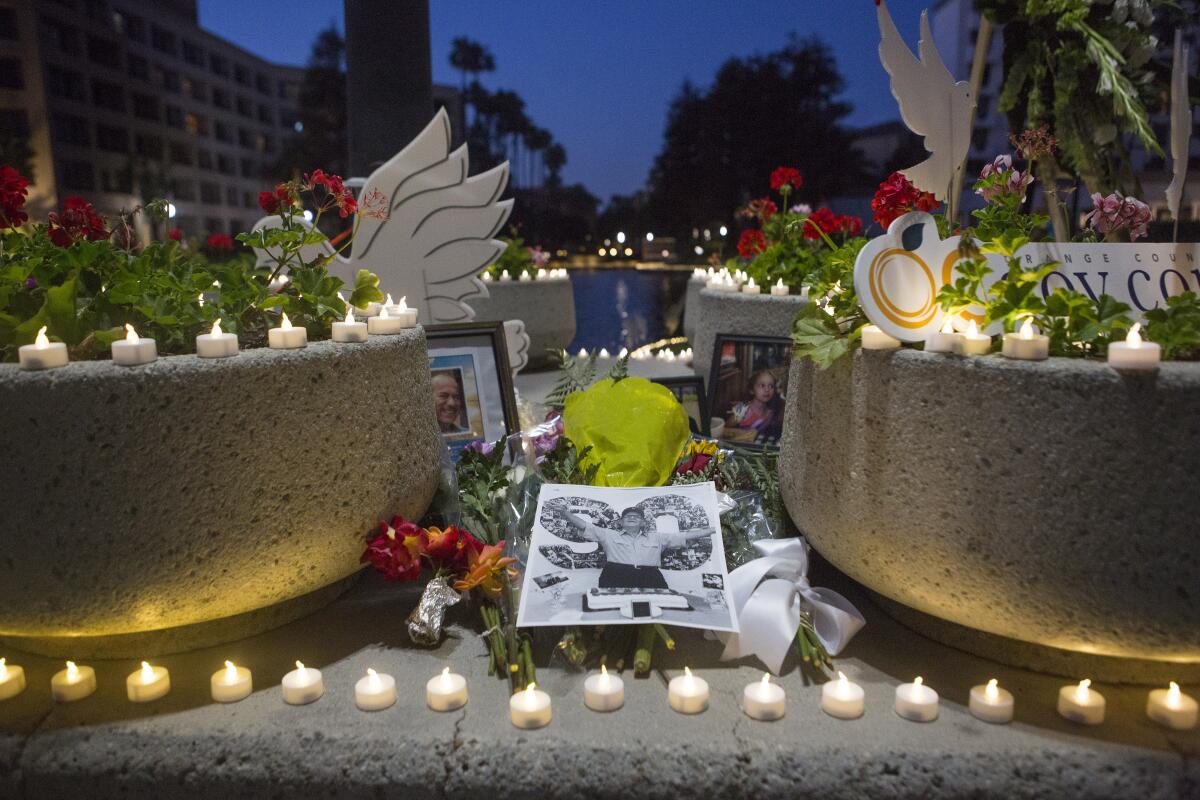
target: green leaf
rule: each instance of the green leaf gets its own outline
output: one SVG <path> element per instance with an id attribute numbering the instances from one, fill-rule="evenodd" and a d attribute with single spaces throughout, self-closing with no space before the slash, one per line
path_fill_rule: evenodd
<path id="1" fill-rule="evenodd" d="M 849 352 L 851 345 L 851 338 L 842 334 L 832 317 L 817 307 L 816 303 L 810 303 L 797 317 L 793 325 L 792 337 L 796 346 L 795 354 L 802 358 L 809 358 L 822 369 L 828 368 L 834 362 Z M 854 330 L 853 335 L 855 339 L 861 336 L 859 330 Z"/>
<path id="2" fill-rule="evenodd" d="M 359 269 L 356 275 L 354 287 L 349 303 L 357 308 L 365 309 L 369 302 L 380 302 L 384 300 L 384 294 L 378 289 L 379 277 L 367 269 Z"/>

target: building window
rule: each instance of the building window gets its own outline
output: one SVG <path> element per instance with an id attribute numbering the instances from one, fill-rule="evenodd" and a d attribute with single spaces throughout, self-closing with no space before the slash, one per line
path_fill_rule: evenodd
<path id="1" fill-rule="evenodd" d="M 93 63 L 119 70 L 121 63 L 121 53 L 119 45 L 114 41 L 89 35 L 87 43 L 88 58 Z"/>
<path id="2" fill-rule="evenodd" d="M 50 49 L 56 49 L 62 53 L 72 55 L 78 55 L 80 51 L 80 38 L 76 29 L 70 26 L 48 17 L 42 16 L 42 22 L 43 38 Z"/>
<path id="3" fill-rule="evenodd" d="M 95 191 L 95 178 L 92 164 L 86 161 L 64 160 L 59 162 L 59 169 L 62 185 L 66 188 L 87 191 Z"/>
<path id="4" fill-rule="evenodd" d="M 202 169 L 209 170 L 213 168 L 213 163 L 212 153 L 205 149 L 197 148 L 196 152 L 197 158 L 197 166 Z"/>
<path id="5" fill-rule="evenodd" d="M 238 206 L 238 191 L 236 187 L 228 186 L 225 192 L 226 205 L 231 206 Z"/>
<path id="6" fill-rule="evenodd" d="M 176 39 L 175 34 L 156 25 L 151 25 L 151 46 L 160 52 L 174 56 L 177 50 Z"/>
<path id="7" fill-rule="evenodd" d="M 233 158 L 225 154 L 218 153 L 217 158 L 217 169 L 219 173 L 230 175 L 234 174 L 235 171 Z"/>
<path id="8" fill-rule="evenodd" d="M 49 64 L 46 68 L 47 90 L 50 95 L 58 98 L 83 102 L 86 101 L 85 81 L 82 73 L 57 67 Z"/>
<path id="9" fill-rule="evenodd" d="M 0 109 L 0 137 L 25 138 L 29 136 L 30 132 L 29 118 L 26 111 L 22 109 Z"/>
<path id="10" fill-rule="evenodd" d="M 268 106 L 260 104 L 258 107 L 258 119 L 259 121 L 269 125 L 274 123 L 274 116 L 271 109 Z"/>
<path id="11" fill-rule="evenodd" d="M 195 186 L 192 181 L 184 179 L 174 179 L 172 183 L 173 194 L 176 199 L 190 202 L 195 200 Z"/>
<path id="12" fill-rule="evenodd" d="M 182 84 L 183 94 L 199 101 L 207 101 L 209 95 L 208 86 L 205 82 L 184 77 Z"/>
<path id="13" fill-rule="evenodd" d="M 127 54 L 127 72 L 132 77 L 149 81 L 150 73 L 149 61 L 143 57 L 132 54 Z"/>
<path id="14" fill-rule="evenodd" d="M 971 146 L 976 150 L 984 150 L 987 146 L 989 130 L 985 127 L 976 127 L 973 131 L 971 142 Z"/>
<path id="15" fill-rule="evenodd" d="M 93 106 L 116 112 L 124 112 L 126 108 L 124 91 L 121 85 L 97 79 L 93 79 L 91 86 Z"/>
<path id="16" fill-rule="evenodd" d="M 165 106 L 165 120 L 167 125 L 177 129 L 184 129 L 184 115 L 181 107 L 170 105 Z"/>
<path id="17" fill-rule="evenodd" d="M 135 135 L 135 149 L 138 155 L 149 158 L 153 160 L 161 160 L 163 153 L 163 141 L 160 137 L 148 134 L 139 134 Z"/>
<path id="18" fill-rule="evenodd" d="M 990 113 L 990 104 L 991 98 L 987 95 L 982 95 L 979 99 L 977 105 L 977 117 L 981 120 L 986 119 Z"/>
<path id="19" fill-rule="evenodd" d="M 91 142 L 87 121 L 81 117 L 59 112 L 53 114 L 51 118 L 53 136 L 56 141 L 77 146 L 89 146 Z"/>
<path id="20" fill-rule="evenodd" d="M 261 93 L 269 96 L 271 91 L 270 82 L 266 75 L 260 73 L 256 73 L 255 78 L 255 88 Z"/>
<path id="21" fill-rule="evenodd" d="M 0 89 L 9 89 L 18 90 L 24 88 L 24 83 L 21 60 L 10 58 L 0 58 Z"/>
<path id="22" fill-rule="evenodd" d="M 167 68 L 155 63 L 153 71 L 155 78 L 155 82 L 167 91 L 176 94 L 181 93 L 181 81 L 179 73 L 173 70 Z"/>
<path id="23" fill-rule="evenodd" d="M 19 40 L 19 35 L 17 25 L 16 13 L 13 8 L 0 8 L 0 38 L 11 40 Z"/>
<path id="24" fill-rule="evenodd" d="M 233 142 L 232 133 L 230 127 L 225 123 L 218 120 L 214 124 L 214 135 L 217 140 L 223 142 Z"/>
<path id="25" fill-rule="evenodd" d="M 240 160 L 240 175 L 244 178 L 254 178 L 256 175 L 256 167 L 255 162 L 251 159 L 244 158 Z"/>
<path id="26" fill-rule="evenodd" d="M 189 166 L 192 164 L 192 152 L 190 147 L 185 144 L 178 142 L 172 141 L 168 143 L 168 151 L 169 159 L 173 164 Z"/>
<path id="27" fill-rule="evenodd" d="M 252 149 L 254 146 L 254 140 L 252 134 L 246 128 L 238 128 L 238 144 L 245 148 Z"/>
<path id="28" fill-rule="evenodd" d="M 229 219 L 229 231 L 230 235 L 235 236 L 241 232 L 249 230 L 250 226 L 247 226 L 242 220 L 236 219 Z"/>
<path id="29" fill-rule="evenodd" d="M 200 201 L 205 204 L 218 205 L 221 203 L 221 196 L 220 187 L 216 184 L 208 182 L 200 182 Z"/>
<path id="30" fill-rule="evenodd" d="M 237 83 L 243 85 L 249 85 L 250 79 L 249 70 L 243 65 L 235 63 L 233 70 L 234 78 Z"/>
<path id="31" fill-rule="evenodd" d="M 252 192 L 242 191 L 242 206 L 245 208 L 256 208 L 258 207 L 256 198 Z"/>
<path id="32" fill-rule="evenodd" d="M 251 118 L 253 117 L 253 108 L 249 99 L 241 96 L 237 97 L 237 112 L 244 117 Z"/>
<path id="33" fill-rule="evenodd" d="M 209 67 L 210 71 L 219 76 L 225 77 L 229 77 L 229 65 L 227 59 L 220 55 L 215 53 L 209 53 Z"/>
<path id="34" fill-rule="evenodd" d="M 209 134 L 209 122 L 206 116 L 189 113 L 185 115 L 184 122 L 185 128 L 190 135 L 207 137 Z"/>
<path id="35" fill-rule="evenodd" d="M 273 138 L 261 133 L 256 135 L 255 148 L 259 153 L 268 153 L 273 152 L 274 148 Z"/>
<path id="36" fill-rule="evenodd" d="M 182 42 L 183 59 L 194 66 L 204 66 L 205 62 L 205 55 L 203 49 L 197 44 L 185 38 Z"/>
<path id="37" fill-rule="evenodd" d="M 126 36 L 130 39 L 139 42 L 144 42 L 146 38 L 146 26 L 145 21 L 142 17 L 124 12 L 120 12 L 124 20 L 124 31 Z"/>
<path id="38" fill-rule="evenodd" d="M 146 120 L 160 121 L 160 108 L 158 99 L 153 96 L 140 93 L 134 92 L 132 96 L 133 100 L 133 110 L 136 117 Z"/>
<path id="39" fill-rule="evenodd" d="M 111 152 L 127 153 L 129 149 L 129 135 L 126 129 L 97 123 L 96 128 L 96 143 L 98 148 Z"/>
<path id="40" fill-rule="evenodd" d="M 132 193 L 132 177 L 130 169 L 120 168 L 118 169 L 106 169 L 101 171 L 101 189 L 106 192 L 127 194 Z"/>
<path id="41" fill-rule="evenodd" d="M 219 108 L 226 109 L 230 109 L 230 96 L 226 90 L 220 87 L 214 86 L 212 89 L 212 104 Z"/>

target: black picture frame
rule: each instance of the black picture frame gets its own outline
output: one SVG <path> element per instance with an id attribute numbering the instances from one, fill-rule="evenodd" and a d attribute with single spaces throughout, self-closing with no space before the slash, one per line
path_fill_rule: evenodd
<path id="1" fill-rule="evenodd" d="M 684 398 L 679 391 L 687 387 L 695 388 L 695 395 L 699 408 L 699 419 L 694 420 L 696 424 L 692 433 L 707 437 L 711 435 L 711 418 L 709 412 L 708 395 L 706 389 L 705 379 L 698 375 L 687 376 L 654 378 L 650 380 L 655 383 L 662 385 L 671 390 L 679 402 L 684 405 Z"/>
<path id="2" fill-rule="evenodd" d="M 432 365 L 437 350 L 453 347 L 472 347 L 489 346 L 495 365 L 497 388 L 500 396 L 504 433 L 510 435 L 517 433 L 520 428 L 512 374 L 508 358 L 508 350 L 503 321 L 480 321 L 430 325 L 425 327 L 428 354 Z M 461 448 L 452 445 L 448 434 L 443 433 L 443 437 L 451 451 L 452 460 L 456 460 Z M 454 441 L 455 445 L 465 445 L 468 441 Z M 486 410 L 481 407 L 481 412 L 486 414 Z"/>
<path id="3" fill-rule="evenodd" d="M 777 449 L 782 433 L 783 409 L 794 344 L 788 337 L 718 333 L 715 337 L 708 386 L 708 404 L 710 417 L 720 416 L 727 424 L 716 437 L 722 443 L 753 449 Z M 729 426 L 728 421 L 737 394 L 748 398 L 750 377 L 765 369 L 775 378 L 777 402 L 770 423 L 751 436 L 744 432 L 750 429 Z M 734 360 L 732 364 L 725 363 L 723 357 L 728 347 L 733 349 Z"/>

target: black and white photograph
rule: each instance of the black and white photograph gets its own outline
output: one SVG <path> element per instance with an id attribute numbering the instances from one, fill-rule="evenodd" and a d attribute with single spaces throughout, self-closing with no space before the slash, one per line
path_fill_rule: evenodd
<path id="1" fill-rule="evenodd" d="M 518 614 L 518 626 L 603 625 L 655 622 L 718 631 L 737 631 L 736 615 L 727 588 L 727 573 L 714 484 L 631 489 L 554 484 L 542 486 L 535 517 Z"/>
<path id="2" fill-rule="evenodd" d="M 793 345 L 788 338 L 741 336 L 718 334 L 715 342 L 710 381 L 710 406 L 712 413 L 712 436 L 724 442 L 755 447 L 777 447 L 782 432 L 787 384 Z"/>
<path id="3" fill-rule="evenodd" d="M 477 441 L 495 442 L 518 427 L 514 396 L 502 323 L 483 322 L 454 325 L 428 326 L 426 330 L 434 408 L 438 425 L 454 462 L 467 445 Z"/>
<path id="4" fill-rule="evenodd" d="M 693 435 L 710 436 L 711 428 L 706 391 L 703 376 L 684 376 L 682 377 L 654 378 L 653 382 L 666 386 L 675 396 L 689 416 L 689 427 Z"/>

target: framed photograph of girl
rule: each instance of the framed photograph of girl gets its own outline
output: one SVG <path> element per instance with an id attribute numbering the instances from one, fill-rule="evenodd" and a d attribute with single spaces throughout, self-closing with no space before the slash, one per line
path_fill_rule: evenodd
<path id="1" fill-rule="evenodd" d="M 515 396 L 508 361 L 503 322 L 472 322 L 449 325 L 432 325 L 425 328 L 429 358 L 434 411 L 440 431 L 454 462 L 469 443 L 482 440 L 493 443 L 506 434 L 518 430 Z"/>
<path id="2" fill-rule="evenodd" d="M 717 334 L 711 368 L 709 406 L 712 411 L 711 435 L 723 442 L 752 447 L 778 447 L 782 430 L 787 384 L 793 345 L 789 338 L 725 334 Z"/>

